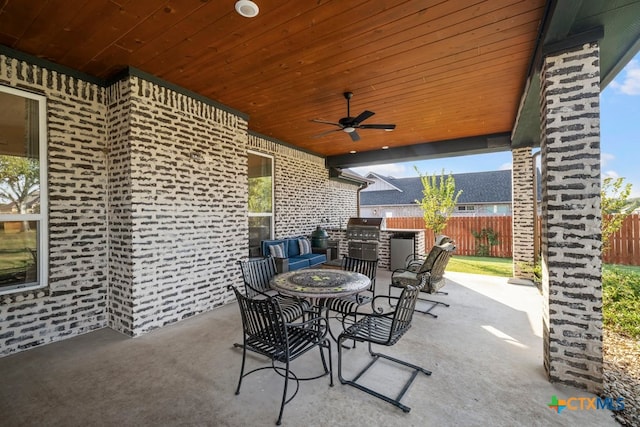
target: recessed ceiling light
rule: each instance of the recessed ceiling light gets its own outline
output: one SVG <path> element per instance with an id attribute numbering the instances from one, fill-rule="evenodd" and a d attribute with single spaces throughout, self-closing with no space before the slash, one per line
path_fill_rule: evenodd
<path id="1" fill-rule="evenodd" d="M 358 151 L 353 150 L 350 151 L 351 154 L 354 154 Z"/>
<path id="2" fill-rule="evenodd" d="M 244 17 L 251 18 L 257 16 L 259 12 L 259 7 L 253 1 L 247 0 L 238 0 L 235 4 L 235 8 L 237 12 Z"/>
<path id="3" fill-rule="evenodd" d="M 384 151 L 385 150 L 389 149 L 389 146 L 383 146 L 381 147 Z"/>
<path id="4" fill-rule="evenodd" d="M 390 128 L 386 128 L 388 129 L 384 129 L 386 130 L 384 131 L 391 132 L 395 129 Z"/>

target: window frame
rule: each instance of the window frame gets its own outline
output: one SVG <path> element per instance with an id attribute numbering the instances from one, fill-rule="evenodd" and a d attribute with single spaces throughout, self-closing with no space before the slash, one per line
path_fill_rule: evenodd
<path id="1" fill-rule="evenodd" d="M 48 169 L 47 124 L 47 100 L 45 96 L 7 86 L 0 85 L 0 92 L 29 99 L 35 100 L 38 104 L 38 159 L 40 166 L 39 177 L 40 183 L 39 194 L 40 211 L 36 214 L 31 213 L 25 214 L 0 214 L 0 222 L 35 221 L 39 224 L 36 236 L 37 242 L 37 282 L 33 282 L 13 285 L 0 288 L 0 295 L 4 295 L 45 288 L 49 287 L 48 266 L 49 255 L 48 251 L 49 245 L 48 236 L 49 232 L 48 217 L 49 210 L 48 195 Z"/>
<path id="2" fill-rule="evenodd" d="M 249 155 L 252 155 L 264 158 L 269 159 L 271 163 L 271 213 L 252 213 L 247 210 L 248 218 L 253 217 L 263 217 L 261 218 L 270 217 L 270 232 L 269 239 L 273 239 L 275 230 L 274 231 L 275 225 L 275 157 L 272 155 L 256 151 L 251 150 L 247 150 L 247 165 Z M 249 194 L 249 172 L 247 169 L 247 194 Z"/>

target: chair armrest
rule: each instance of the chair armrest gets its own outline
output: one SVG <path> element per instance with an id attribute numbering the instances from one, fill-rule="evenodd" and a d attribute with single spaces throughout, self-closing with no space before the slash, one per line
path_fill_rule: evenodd
<path id="1" fill-rule="evenodd" d="M 382 308 L 376 308 L 373 299 L 372 301 L 372 307 L 373 311 L 369 312 L 365 312 L 357 310 L 350 312 L 345 315 L 350 316 L 354 316 L 357 320 L 358 316 L 367 317 L 365 316 L 382 317 L 390 317 L 394 315 L 395 310 L 384 312 Z M 391 299 L 399 299 L 396 297 L 391 297 Z M 389 298 L 386 296 L 382 296 L 386 299 Z"/>
<path id="2" fill-rule="evenodd" d="M 278 273 L 284 273 L 289 271 L 289 259 L 287 258 L 275 258 L 274 256 L 274 260 L 276 265 L 276 269 Z"/>
<path id="3" fill-rule="evenodd" d="M 331 253 L 331 249 L 330 248 L 326 248 L 312 247 L 311 249 L 312 253 L 319 254 L 325 254 L 327 258 L 327 260 L 330 260 Z"/>
<path id="4" fill-rule="evenodd" d="M 324 338 L 327 334 L 329 330 L 328 320 L 324 317 L 318 316 L 319 317 L 314 317 L 302 322 L 289 323 L 285 323 L 285 327 L 304 328 L 310 328 L 308 327 L 316 328 L 321 325 L 322 329 L 317 329 L 323 332 L 319 336 L 319 338 Z"/>
<path id="5" fill-rule="evenodd" d="M 410 272 L 408 273 L 418 274 L 414 271 L 410 271 L 412 270 L 404 268 L 400 268 L 392 271 L 392 275 L 391 276 L 392 280 L 397 274 L 405 273 Z"/>
<path id="6" fill-rule="evenodd" d="M 405 260 L 405 264 L 408 264 L 412 262 L 423 262 L 425 258 L 425 255 L 423 254 L 411 253 L 413 254 L 408 255 Z"/>
<path id="7" fill-rule="evenodd" d="M 399 300 L 399 296 L 376 295 L 369 301 L 371 304 L 372 310 L 371 312 L 367 311 L 368 312 L 360 311 L 357 309 L 348 313 L 345 313 L 346 316 L 357 316 L 363 316 L 374 315 L 378 317 L 382 317 L 393 316 L 394 310 L 388 312 L 384 312 L 383 307 L 376 308 L 376 300 L 380 299 L 387 300 Z"/>
<path id="8" fill-rule="evenodd" d="M 419 261 L 415 260 L 408 263 L 407 262 L 406 269 L 413 272 L 417 272 L 422 266 L 424 262 L 425 261 Z"/>

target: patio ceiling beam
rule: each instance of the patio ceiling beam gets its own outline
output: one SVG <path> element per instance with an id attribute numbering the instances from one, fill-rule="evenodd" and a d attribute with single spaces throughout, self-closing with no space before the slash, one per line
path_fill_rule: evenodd
<path id="1" fill-rule="evenodd" d="M 330 156 L 326 158 L 326 168 L 343 168 L 412 161 L 441 158 L 506 151 L 511 149 L 510 133 L 495 134 L 425 143 L 407 146 L 342 155 Z"/>
<path id="2" fill-rule="evenodd" d="M 550 0 L 547 4 L 536 47 L 531 62 L 520 105 L 512 133 L 512 148 L 537 147 L 540 143 L 540 116 L 539 112 L 540 94 L 540 68 L 544 56 L 597 40 L 601 46 L 600 65 L 600 88 L 604 89 L 640 49 L 640 28 L 636 23 L 636 18 L 640 12 L 640 2 L 626 2 L 610 9 L 610 3 L 578 0 Z"/>

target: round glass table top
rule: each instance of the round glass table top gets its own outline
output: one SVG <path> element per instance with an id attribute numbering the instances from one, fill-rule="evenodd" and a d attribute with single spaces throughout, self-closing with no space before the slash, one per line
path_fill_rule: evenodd
<path id="1" fill-rule="evenodd" d="M 354 294 L 362 291 L 368 288 L 370 284 L 370 279 L 365 275 L 355 272 L 327 269 L 302 269 L 276 275 L 271 282 L 272 288 L 286 294 L 303 297 L 320 298 L 330 298 L 344 296 Z"/>

